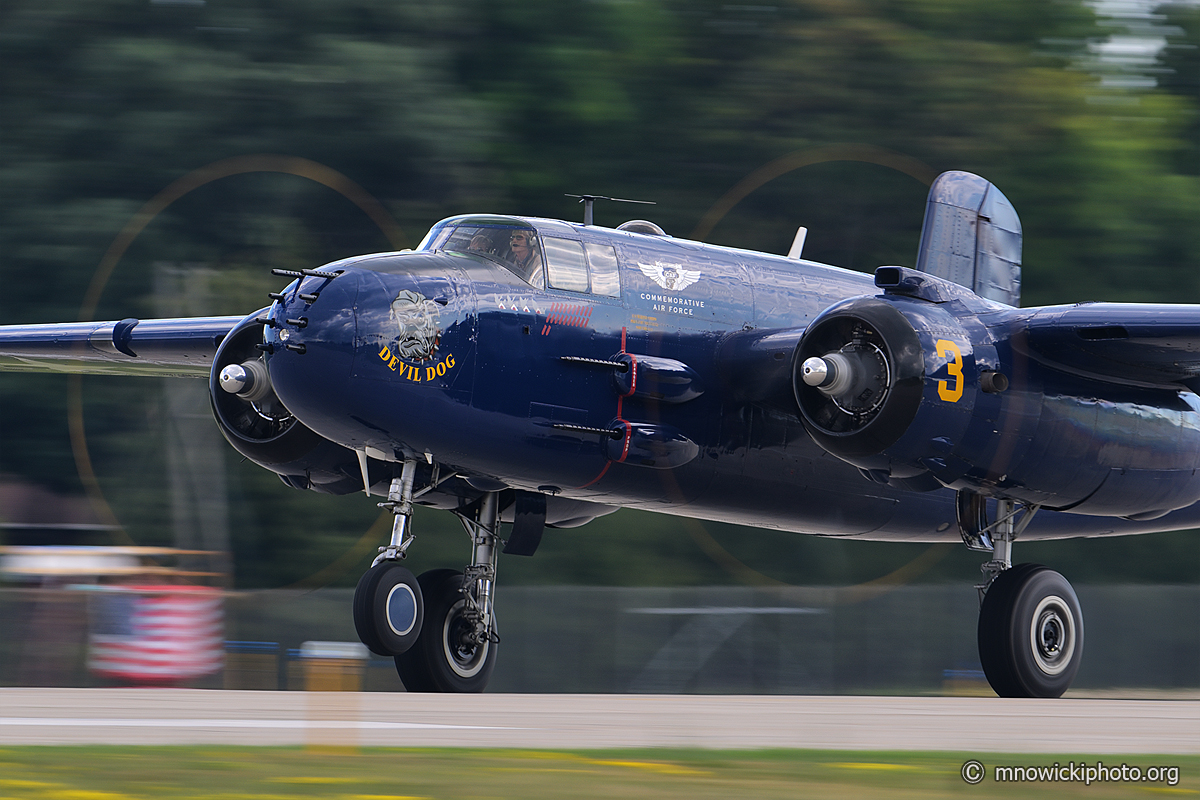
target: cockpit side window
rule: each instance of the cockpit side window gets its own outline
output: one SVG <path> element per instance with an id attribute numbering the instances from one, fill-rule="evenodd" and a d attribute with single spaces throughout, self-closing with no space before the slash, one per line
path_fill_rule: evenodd
<path id="1" fill-rule="evenodd" d="M 584 243 L 590 267 L 591 283 L 591 289 L 594 294 L 612 297 L 621 297 L 618 262 L 615 248 L 609 245 L 594 243 Z"/>
<path id="2" fill-rule="evenodd" d="M 579 241 L 550 237 L 546 237 L 545 241 L 549 285 L 554 288 L 578 292 L 589 292 L 588 270 L 583 248 Z"/>
<path id="3" fill-rule="evenodd" d="M 469 221 L 432 233 L 422 249 L 439 250 L 483 258 L 501 265 L 535 287 L 541 288 L 544 284 L 541 247 L 536 230 L 530 227 L 499 224 L 476 224 Z"/>
<path id="4" fill-rule="evenodd" d="M 610 245 L 595 243 L 582 243 L 572 240 L 547 236 L 543 238 L 546 253 L 548 285 L 553 288 L 616 298 L 620 298 L 620 285 L 618 261 L 615 249 Z"/>

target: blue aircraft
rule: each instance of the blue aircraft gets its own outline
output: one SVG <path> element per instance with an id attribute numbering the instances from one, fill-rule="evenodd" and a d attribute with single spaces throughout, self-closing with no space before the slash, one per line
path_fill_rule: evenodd
<path id="1" fill-rule="evenodd" d="M 208 377 L 215 422 L 234 448 L 296 489 L 383 497 L 395 517 L 392 536 L 356 589 L 352 613 L 361 640 L 377 654 L 392 656 L 409 691 L 482 691 L 494 666 L 499 642 L 493 602 L 499 553 L 533 556 L 546 528 L 573 528 L 622 507 L 812 534 L 907 542 L 955 541 L 989 554 L 980 590 L 979 653 L 988 681 L 1002 697 L 1058 697 L 1068 688 L 1080 664 L 1085 636 L 1080 606 L 1068 581 L 1043 565 L 1011 563 L 1014 541 L 1187 529 L 1200 525 L 1200 307 L 1096 303 L 1020 309 L 1021 222 L 1011 204 L 992 183 L 969 173 L 949 172 L 932 185 L 915 269 L 885 265 L 870 276 L 806 260 L 715 246 L 670 237 L 652 223 L 636 219 L 613 230 L 593 225 L 588 197 L 584 224 L 514 216 L 464 215 L 437 222 L 415 250 L 354 257 L 312 270 L 274 272 L 292 281 L 249 316 L 0 327 L 0 367 L 55 366 Z M 414 503 L 446 510 L 460 518 L 474 545 L 466 568 L 413 574 L 404 567 Z"/>

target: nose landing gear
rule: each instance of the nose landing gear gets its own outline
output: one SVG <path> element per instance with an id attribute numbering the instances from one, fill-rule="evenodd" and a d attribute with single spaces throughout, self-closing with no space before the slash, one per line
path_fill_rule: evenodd
<path id="1" fill-rule="evenodd" d="M 1081 663 L 1084 635 L 1082 612 L 1075 592 L 1063 575 L 1038 564 L 1011 565 L 1012 543 L 1038 510 L 1036 506 L 1026 507 L 1020 518 L 1012 500 L 998 500 L 998 520 L 988 525 L 982 496 L 959 494 L 959 527 L 969 548 L 993 551 L 993 558 L 982 567 L 986 579 L 980 586 L 981 604 L 978 628 L 978 647 L 983 670 L 994 691 L 1001 697 L 1052 698 L 1063 695 L 1073 680 Z"/>
<path id="2" fill-rule="evenodd" d="M 399 565 L 413 539 L 410 530 L 415 462 L 405 462 L 401 477 L 393 480 L 388 503 L 380 504 L 396 513 L 391 543 L 382 549 L 374 565 L 361 578 L 354 599 L 355 625 L 361 639 L 373 652 L 394 657 L 397 673 L 409 692 L 483 692 L 494 667 L 499 640 L 493 604 L 498 552 L 503 542 L 498 536 L 499 506 L 498 493 L 488 493 L 467 513 L 457 513 L 472 540 L 472 560 L 463 572 L 447 569 L 430 570 L 415 578 L 410 571 Z"/>
<path id="3" fill-rule="evenodd" d="M 374 566 L 363 575 L 356 589 L 353 606 L 355 626 L 361 641 L 373 652 L 379 655 L 391 656 L 407 651 L 415 642 L 423 626 L 424 602 L 422 589 L 411 571 L 395 562 L 383 562 Z"/>
<path id="4" fill-rule="evenodd" d="M 361 577 L 356 589 L 353 604 L 354 623 L 361 641 L 373 652 L 379 655 L 392 656 L 405 652 L 415 643 L 422 629 L 424 606 L 422 591 L 418 581 L 411 571 L 396 562 L 404 558 L 413 538 L 409 529 L 411 521 L 415 462 L 404 463 L 401 476 L 392 480 L 388 502 L 379 505 L 389 508 L 395 515 L 391 543 L 383 548 L 370 569 Z"/>

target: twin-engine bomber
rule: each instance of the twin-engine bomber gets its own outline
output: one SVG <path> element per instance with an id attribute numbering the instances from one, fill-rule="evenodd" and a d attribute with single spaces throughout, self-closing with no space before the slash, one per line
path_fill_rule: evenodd
<path id="1" fill-rule="evenodd" d="M 980 660 L 993 690 L 1005 697 L 1058 697 L 1069 687 L 1083 657 L 1084 627 L 1079 603 L 1068 581 L 1043 565 L 1012 563 L 1016 540 L 1123 535 L 1200 526 L 1200 306 L 1095 303 L 1020 309 L 1021 224 L 1011 204 L 991 183 L 970 173 L 948 172 L 931 187 L 915 268 L 883 266 L 870 276 L 814 262 L 675 239 L 643 219 L 608 228 L 537 218 L 467 214 L 438 222 L 415 250 L 362 256 L 303 271 L 274 271 L 291 280 L 264 308 L 244 316 L 0 327 L 0 367 L 207 376 L 216 424 L 235 449 L 297 490 L 378 496 L 395 516 L 392 537 L 357 585 L 352 614 L 361 640 L 375 653 L 391 657 L 409 691 L 478 692 L 487 684 L 499 650 L 494 599 L 499 553 L 533 556 L 547 528 L 573 528 L 622 507 L 813 534 L 908 542 L 961 541 L 985 555 L 978 634 Z M 404 565 L 415 503 L 443 509 L 459 517 L 473 542 L 468 566 L 413 575 Z"/>

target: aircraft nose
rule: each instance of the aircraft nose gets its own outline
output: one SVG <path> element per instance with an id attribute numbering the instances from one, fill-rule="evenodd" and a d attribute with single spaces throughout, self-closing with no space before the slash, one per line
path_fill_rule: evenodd
<path id="1" fill-rule="evenodd" d="M 317 407 L 330 400 L 347 378 L 355 341 L 356 323 L 355 308 L 360 278 L 358 271 L 324 268 L 287 274 L 300 277 L 298 281 L 282 293 L 272 295 L 275 302 L 267 315 L 267 328 L 264 332 L 264 345 L 270 380 L 283 404 L 302 421 Z"/>
<path id="2" fill-rule="evenodd" d="M 272 295 L 276 303 L 272 306 L 270 316 L 270 334 L 266 337 L 273 350 L 281 349 L 305 355 L 310 347 L 338 346 L 345 343 L 348 336 L 352 346 L 354 323 L 354 306 L 357 295 L 359 278 L 357 271 L 321 269 L 298 272 L 276 271 L 298 276 L 301 280 L 286 292 Z"/>
<path id="3" fill-rule="evenodd" d="M 361 257 L 353 262 L 341 262 L 301 274 L 299 281 L 274 297 L 264 343 L 270 380 L 279 399 L 296 418 L 318 434 L 352 448 L 363 442 L 375 446 L 411 440 L 414 424 L 427 425 L 419 412 L 434 400 L 453 396 L 456 402 L 468 402 L 475 349 L 474 297 L 449 259 L 418 253 Z M 238 375 L 229 375 L 231 389 L 239 381 Z M 405 414 L 396 413 L 399 403 L 407 409 Z"/>

